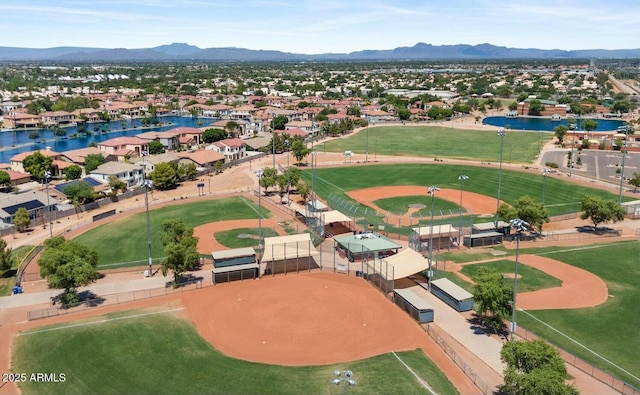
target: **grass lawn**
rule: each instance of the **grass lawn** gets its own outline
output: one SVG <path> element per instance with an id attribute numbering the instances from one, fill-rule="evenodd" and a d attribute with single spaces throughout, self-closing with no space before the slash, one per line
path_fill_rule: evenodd
<path id="1" fill-rule="evenodd" d="M 519 278 L 517 284 L 517 293 L 533 291 L 541 289 L 561 286 L 562 282 L 560 280 L 532 267 L 522 264 L 518 264 L 518 272 Z M 461 273 L 471 278 L 475 277 L 482 267 L 487 267 L 495 270 L 500 273 L 513 275 L 515 268 L 515 262 L 508 260 L 500 260 L 490 262 L 466 265 L 461 269 Z M 509 283 L 513 284 L 513 277 L 506 279 Z"/>
<path id="2" fill-rule="evenodd" d="M 260 228 L 240 228 L 226 231 L 221 231 L 217 232 L 213 235 L 218 242 L 224 246 L 230 248 L 258 247 L 259 242 Z M 263 237 L 274 237 L 279 235 L 273 228 L 262 228 Z M 248 235 L 251 237 L 239 237 L 239 235 Z"/>
<path id="3" fill-rule="evenodd" d="M 368 143 L 369 161 L 374 161 L 377 154 L 384 155 L 426 157 L 468 159 L 497 162 L 500 160 L 501 140 L 494 131 L 453 129 L 445 126 L 395 126 L 373 127 L 355 134 L 315 145 L 315 149 L 320 152 L 343 152 L 349 150 L 357 155 L 356 160 L 364 161 Z M 520 163 L 532 163 L 545 143 L 554 138 L 552 133 L 517 131 L 508 131 L 503 143 L 503 163 L 509 163 L 512 159 Z"/>
<path id="4" fill-rule="evenodd" d="M 148 255 L 147 248 L 146 213 L 142 212 L 134 215 L 105 224 L 82 234 L 74 239 L 80 243 L 94 247 L 99 255 L 99 267 L 107 265 L 114 268 L 113 264 L 121 263 L 133 265 L 144 265 Z M 179 205 L 166 206 L 162 208 L 150 211 L 150 219 L 152 256 L 156 258 L 164 256 L 163 247 L 157 237 L 163 221 L 167 219 L 181 218 L 187 226 L 194 227 L 211 222 L 223 220 L 248 219 L 257 218 L 258 206 L 248 199 L 234 198 L 207 200 L 195 202 L 189 202 Z M 263 206 L 263 214 L 267 219 L 271 214 Z"/>
<path id="5" fill-rule="evenodd" d="M 425 392 L 410 372 L 391 353 L 346 364 L 321 366 L 289 367 L 246 362 L 224 356 L 200 337 L 190 322 L 163 314 L 124 318 L 122 313 L 118 313 L 119 320 L 84 326 L 78 326 L 45 332 L 28 334 L 17 337 L 12 360 L 12 372 L 37 372 L 66 373 L 65 383 L 42 383 L 26 382 L 21 385 L 22 393 L 53 394 L 177 394 L 342 394 L 342 387 L 331 384 L 334 369 L 351 369 L 358 385 L 347 390 L 351 394 L 404 394 Z M 420 350 L 396 353 L 408 365 L 440 394 L 455 394 L 456 390 L 448 380 Z"/>
<path id="6" fill-rule="evenodd" d="M 544 256 L 576 266 L 595 274 L 604 280 L 608 288 L 610 297 L 606 303 L 597 307 L 581 309 L 532 311 L 527 313 L 517 312 L 517 321 L 519 325 L 533 331 L 560 347 L 639 388 L 640 388 L 640 335 L 638 331 L 640 327 L 640 315 L 637 310 L 640 305 L 640 289 L 637 284 L 640 274 L 638 259 L 640 252 L 640 244 L 636 241 L 572 248 L 558 249 L 554 252 L 546 252 Z M 624 373 L 537 320 L 542 321 L 592 350 L 628 372 Z"/>
<path id="7" fill-rule="evenodd" d="M 408 164 L 400 163 L 390 165 L 373 165 L 315 169 L 315 181 L 316 193 L 325 200 L 331 194 L 341 199 L 352 201 L 343 193 L 347 191 L 380 186 L 393 186 L 414 185 L 425 186 L 426 196 L 426 186 L 433 185 L 443 188 L 459 189 L 460 185 L 457 178 L 461 173 L 470 177 L 465 182 L 465 190 L 496 198 L 499 170 L 495 168 L 486 168 L 474 166 L 440 164 Z M 617 194 L 570 183 L 558 178 L 546 177 L 545 202 L 551 216 L 580 211 L 582 198 L 587 194 L 617 201 Z M 528 195 L 540 201 L 542 196 L 543 176 L 503 169 L 501 187 L 501 199 L 510 203 L 523 196 Z M 302 174 L 305 179 L 311 180 L 311 170 L 305 170 Z M 360 205 L 359 215 L 365 209 Z M 632 198 L 623 197 L 624 202 Z M 354 214 L 345 212 L 349 217 Z"/>
<path id="8" fill-rule="evenodd" d="M 414 196 L 402 196 L 380 199 L 373 201 L 377 206 L 384 210 L 398 215 L 405 214 L 409 209 L 411 204 L 421 204 L 426 206 L 419 211 L 422 216 L 428 216 L 431 209 L 431 197 L 426 195 Z M 441 211 L 446 213 L 459 212 L 459 205 L 450 201 L 434 197 L 433 202 L 434 215 L 438 215 Z"/>

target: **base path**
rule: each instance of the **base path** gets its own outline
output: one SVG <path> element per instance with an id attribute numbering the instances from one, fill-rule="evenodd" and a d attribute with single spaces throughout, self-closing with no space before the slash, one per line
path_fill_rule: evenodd
<path id="1" fill-rule="evenodd" d="M 531 255 L 523 255 L 519 257 L 519 262 L 535 268 L 561 280 L 562 286 L 517 294 L 517 308 L 525 310 L 558 309 L 583 308 L 596 306 L 605 303 L 608 298 L 608 289 L 604 281 L 597 276 L 585 270 L 549 258 Z"/>
<path id="2" fill-rule="evenodd" d="M 347 192 L 345 193 L 353 199 L 377 210 L 381 213 L 388 213 L 379 207 L 373 202 L 376 200 L 401 196 L 422 196 L 427 195 L 427 187 L 423 186 L 384 186 L 361 189 Z M 466 211 L 476 215 L 491 214 L 495 213 L 497 200 L 488 196 L 466 191 L 462 191 L 463 207 Z M 454 202 L 459 204 L 460 200 L 460 190 L 450 189 L 442 189 L 435 194 L 438 198 Z M 404 215 L 399 218 L 396 214 L 389 213 L 386 221 L 391 224 L 396 224 L 400 221 L 402 225 L 407 226 L 411 225 L 409 215 Z"/>

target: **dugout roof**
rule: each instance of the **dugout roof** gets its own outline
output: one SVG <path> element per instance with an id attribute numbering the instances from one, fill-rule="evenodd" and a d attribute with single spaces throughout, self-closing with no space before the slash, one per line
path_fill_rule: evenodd
<path id="1" fill-rule="evenodd" d="M 439 224 L 437 225 L 433 225 L 433 235 L 439 235 L 443 234 L 447 235 L 452 233 L 457 234 L 459 229 L 453 227 L 451 224 Z M 412 228 L 413 232 L 421 236 L 429 236 L 431 233 L 431 226 L 424 226 L 422 227 Z"/>
<path id="2" fill-rule="evenodd" d="M 421 253 L 409 248 L 407 248 L 391 256 L 381 259 L 382 262 L 377 264 L 373 261 L 369 261 L 367 264 L 372 271 L 379 272 L 387 280 L 394 280 L 407 277 L 420 272 L 428 268 L 428 259 L 424 258 Z"/>
<path id="3" fill-rule="evenodd" d="M 309 233 L 302 233 L 300 234 L 284 236 L 268 237 L 264 238 L 264 254 L 261 261 L 272 261 L 289 259 L 304 258 L 311 256 L 317 256 L 319 253 L 314 246 Z"/>
<path id="4" fill-rule="evenodd" d="M 334 236 L 334 240 L 342 246 L 353 253 L 360 253 L 366 251 L 379 251 L 396 250 L 402 248 L 402 247 L 388 238 L 378 233 L 371 233 L 355 234 L 349 233 L 346 234 Z"/>

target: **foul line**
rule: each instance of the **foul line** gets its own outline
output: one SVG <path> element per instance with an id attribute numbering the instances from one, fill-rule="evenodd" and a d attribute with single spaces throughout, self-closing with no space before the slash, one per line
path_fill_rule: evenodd
<path id="1" fill-rule="evenodd" d="M 570 337 L 566 335 L 550 325 L 539 319 L 534 316 L 528 312 L 524 310 L 519 310 L 532 318 L 555 332 L 566 338 L 572 342 L 586 350 L 607 363 L 623 372 L 636 379 L 636 380 L 640 380 L 640 378 L 627 371 L 599 354 L 593 351 L 584 345 Z"/>
<path id="2" fill-rule="evenodd" d="M 64 326 L 45 329 L 34 331 L 19 333 L 18 336 L 25 335 L 36 334 L 41 333 L 72 328 L 92 325 L 104 323 L 112 321 L 116 321 L 125 319 L 136 318 L 145 316 L 161 314 L 173 312 L 182 310 L 185 308 L 183 307 L 174 309 L 155 312 L 144 313 L 121 317 L 119 317 L 95 321 Z"/>
<path id="3" fill-rule="evenodd" d="M 262 219 L 266 219 L 265 218 L 262 214 L 262 213 L 255 209 L 244 197 L 240 197 L 241 200 L 247 204 L 258 216 L 258 217 L 262 217 Z"/>
<path id="4" fill-rule="evenodd" d="M 433 395 L 437 395 L 437 393 L 424 381 L 403 361 L 397 356 L 395 352 L 392 351 L 392 353 L 404 366 L 407 370 L 409 370 L 422 386 L 426 389 Z"/>
<path id="5" fill-rule="evenodd" d="M 553 254 L 569 252 L 586 250 L 603 248 L 612 247 L 618 246 L 622 244 L 629 244 L 637 242 L 635 241 L 624 241 L 626 242 L 614 243 L 604 244 L 588 246 L 584 246 L 580 247 L 565 249 L 553 251 L 544 252 L 533 254 L 537 256 L 540 255 L 551 255 Z"/>

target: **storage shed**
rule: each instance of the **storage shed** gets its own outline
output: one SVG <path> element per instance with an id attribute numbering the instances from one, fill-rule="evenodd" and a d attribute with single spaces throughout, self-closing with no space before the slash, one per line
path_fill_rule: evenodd
<path id="1" fill-rule="evenodd" d="M 395 289 L 393 299 L 394 303 L 410 314 L 415 319 L 421 324 L 435 321 L 434 320 L 434 310 L 432 306 L 410 289 Z"/>
<path id="2" fill-rule="evenodd" d="M 446 278 L 443 278 L 431 281 L 431 293 L 452 307 L 459 312 L 468 311 L 473 309 L 473 295 L 453 282 Z"/>
<path id="3" fill-rule="evenodd" d="M 502 243 L 504 236 L 504 234 L 497 232 L 485 232 L 481 233 L 475 233 L 470 235 L 464 236 L 463 245 L 470 248 L 475 247 L 490 246 Z"/>

